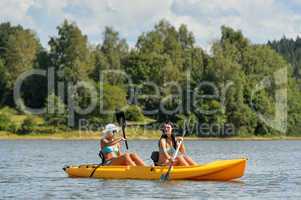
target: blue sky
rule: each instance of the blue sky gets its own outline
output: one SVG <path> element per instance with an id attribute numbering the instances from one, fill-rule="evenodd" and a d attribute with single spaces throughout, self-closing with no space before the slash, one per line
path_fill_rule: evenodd
<path id="1" fill-rule="evenodd" d="M 56 27 L 62 23 L 65 18 L 74 21 L 88 37 L 92 43 L 99 43 L 102 39 L 102 34 L 104 27 L 110 25 L 120 32 L 122 38 L 126 38 L 132 47 L 135 43 L 137 38 L 141 33 L 152 29 L 155 23 L 163 18 L 168 20 L 177 27 L 183 23 L 187 24 L 190 30 L 194 32 L 198 45 L 208 50 L 212 42 L 220 37 L 220 25 L 226 25 L 241 30 L 252 42 L 259 43 L 264 43 L 268 40 L 279 39 L 284 35 L 288 37 L 296 37 L 301 31 L 301 0 L 195 0 L 115 0 L 7 0 L 0 0 L 0 22 L 9 21 L 14 24 L 20 24 L 27 28 L 30 28 L 36 31 L 43 45 L 46 47 L 50 36 L 56 36 Z"/>

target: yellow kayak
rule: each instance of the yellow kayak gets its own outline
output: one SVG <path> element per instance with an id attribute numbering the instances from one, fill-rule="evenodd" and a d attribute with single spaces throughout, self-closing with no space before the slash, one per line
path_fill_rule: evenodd
<path id="1" fill-rule="evenodd" d="M 186 167 L 186 166 L 174 166 L 170 175 L 170 180 L 203 180 L 222 181 L 226 181 L 236 179 L 241 177 L 244 175 L 247 159 L 236 159 L 234 160 L 220 160 L 200 165 Z M 95 170 L 92 178 L 115 179 L 134 179 L 155 180 L 159 180 L 161 175 L 167 172 L 168 166 L 126 166 L 101 166 Z M 71 177 L 89 177 L 94 170 L 97 165 L 82 165 L 78 166 L 68 166 L 63 168 L 66 173 Z"/>

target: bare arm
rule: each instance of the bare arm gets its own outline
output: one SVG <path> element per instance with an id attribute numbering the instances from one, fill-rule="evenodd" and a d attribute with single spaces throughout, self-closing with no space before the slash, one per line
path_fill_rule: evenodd
<path id="1" fill-rule="evenodd" d="M 104 139 L 101 140 L 102 147 L 103 146 L 112 146 L 120 142 L 121 140 L 122 142 L 122 138 L 118 138 L 114 139 L 111 141 L 108 140 L 104 138 Z"/>
<path id="2" fill-rule="evenodd" d="M 186 149 L 182 141 L 180 148 L 179 147 L 179 151 L 183 154 L 186 154 Z M 178 145 L 180 141 L 184 139 L 181 137 L 177 137 L 179 138 L 176 138 Z"/>
<path id="3" fill-rule="evenodd" d="M 118 150 L 118 156 L 121 156 L 122 155 L 121 151 L 121 147 L 120 143 L 116 145 L 118 145 L 119 152 Z"/>

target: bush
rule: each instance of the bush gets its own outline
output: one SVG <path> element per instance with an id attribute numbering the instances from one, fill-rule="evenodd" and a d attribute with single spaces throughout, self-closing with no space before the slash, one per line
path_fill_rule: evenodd
<path id="1" fill-rule="evenodd" d="M 8 127 L 7 131 L 13 133 L 18 133 L 20 126 L 12 122 L 11 122 Z"/>
<path id="2" fill-rule="evenodd" d="M 33 117 L 29 116 L 23 121 L 23 122 L 19 131 L 17 131 L 21 134 L 27 134 L 31 132 L 33 132 L 33 131 L 35 127 L 35 123 Z"/>
<path id="3" fill-rule="evenodd" d="M 16 115 L 19 113 L 17 111 L 12 108 L 11 108 L 7 106 L 4 107 L 0 109 L 0 113 L 4 113 L 8 115 L 8 116 L 12 115 Z"/>
<path id="4" fill-rule="evenodd" d="M 7 114 L 1 113 L 0 114 L 0 130 L 3 131 L 8 131 L 10 123 L 11 123 L 10 119 Z"/>
<path id="5" fill-rule="evenodd" d="M 55 134 L 55 133 L 64 131 L 61 127 L 57 126 L 36 126 L 34 129 L 35 132 L 41 134 Z"/>
<path id="6" fill-rule="evenodd" d="M 127 120 L 132 121 L 142 121 L 144 118 L 144 116 L 142 112 L 141 108 L 135 105 L 130 105 L 132 106 L 129 106 L 125 112 L 126 118 Z"/>
<path id="7" fill-rule="evenodd" d="M 18 131 L 19 127 L 19 125 L 11 120 L 11 113 L 1 112 L 4 110 L 1 110 L 0 113 L 0 131 L 6 131 L 10 132 L 15 133 Z"/>

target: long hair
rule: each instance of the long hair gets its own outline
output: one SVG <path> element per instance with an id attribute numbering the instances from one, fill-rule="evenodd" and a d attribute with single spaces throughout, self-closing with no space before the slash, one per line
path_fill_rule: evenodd
<path id="1" fill-rule="evenodd" d="M 164 125 L 165 125 L 169 124 L 172 128 L 172 124 L 170 123 L 165 123 L 161 129 L 162 133 L 162 134 L 160 138 L 158 144 L 160 149 L 160 143 L 161 139 L 166 139 L 166 141 L 168 137 L 165 132 Z M 175 134 L 172 132 L 171 137 L 174 149 L 177 149 L 177 145 L 176 138 Z"/>

